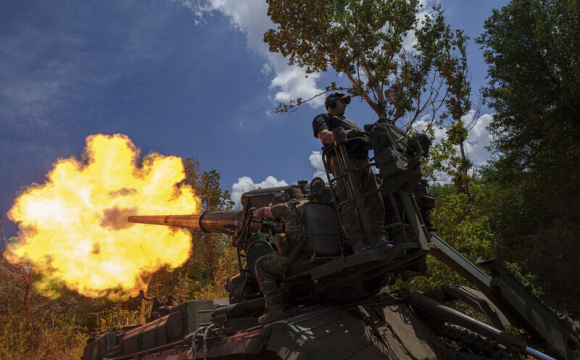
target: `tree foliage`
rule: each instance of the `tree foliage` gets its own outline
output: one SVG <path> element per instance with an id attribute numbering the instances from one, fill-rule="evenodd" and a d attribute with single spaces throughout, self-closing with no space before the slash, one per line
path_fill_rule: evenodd
<path id="1" fill-rule="evenodd" d="M 347 77 L 352 86 L 346 90 L 353 96 L 359 96 L 366 101 L 379 117 L 388 117 L 395 120 L 404 119 L 404 125 L 410 127 L 418 118 L 427 117 L 432 122 L 447 118 L 450 113 L 463 115 L 469 108 L 470 85 L 466 73 L 467 68 L 465 53 L 466 36 L 459 30 L 454 32 L 444 21 L 443 13 L 440 7 L 422 13 L 423 21 L 419 15 L 421 8 L 418 0 L 380 0 L 366 1 L 354 0 L 322 1 L 268 0 L 268 14 L 277 27 L 265 33 L 264 38 L 272 52 L 279 52 L 288 59 L 289 65 L 297 65 L 305 69 L 306 73 L 323 72 L 331 68 Z M 279 110 L 287 111 L 303 103 L 302 99 L 298 99 L 291 105 L 282 104 Z M 330 91 L 338 87 L 333 83 L 325 90 Z"/>
<path id="2" fill-rule="evenodd" d="M 490 82 L 483 92 L 485 99 L 496 112 L 489 127 L 495 138 L 492 146 L 498 156 L 483 172 L 484 180 L 494 194 L 486 204 L 492 225 L 498 237 L 497 255 L 506 261 L 519 264 L 524 273 L 533 274 L 545 295 L 559 307 L 575 305 L 576 317 L 580 317 L 579 285 L 577 277 L 569 277 L 577 270 L 580 247 L 577 242 L 580 235 L 580 82 L 580 2 L 571 0 L 512 0 L 508 5 L 494 12 L 485 23 L 485 33 L 477 40 L 484 50 Z"/>
<path id="3" fill-rule="evenodd" d="M 489 66 L 488 75 L 490 83 L 483 93 L 487 102 L 496 111 L 489 129 L 495 136 L 494 147 L 515 165 L 534 171 L 561 159 L 572 160 L 576 165 L 580 157 L 580 35 L 580 3 L 572 0 L 514 0 L 500 11 L 495 9 L 493 14 L 485 23 L 485 33 L 476 41 L 483 46 L 485 60 Z"/>
<path id="4" fill-rule="evenodd" d="M 60 298 L 50 299 L 37 294 L 33 285 L 41 274 L 34 272 L 32 266 L 26 263 L 12 264 L 6 261 L 4 254 L 0 252 L 0 322 L 4 325 L 0 331 L 0 359 L 79 359 L 90 333 L 143 322 L 150 308 L 148 303 L 137 298 L 126 301 L 115 301 L 105 298 L 87 298 L 65 288 L 60 289 Z M 169 295 L 186 300 L 199 299 L 208 299 L 227 296 L 224 286 L 225 279 L 237 271 L 237 260 L 235 251 L 224 236 L 217 234 L 205 234 L 192 230 L 193 251 L 184 265 L 174 270 L 162 269 L 144 276 L 149 286 L 147 297 L 157 297 L 163 302 Z M 230 209 L 233 203 L 227 190 L 221 190 L 220 175 L 216 170 L 202 171 L 200 161 L 194 157 L 183 160 L 186 173 L 184 183 L 193 186 L 196 195 L 200 197 L 203 210 L 219 211 Z M 1 242 L 6 242 L 2 226 L 3 217 L 0 216 Z"/>
<path id="5" fill-rule="evenodd" d="M 426 167 L 431 178 L 446 172 L 469 196 L 468 171 L 471 165 L 464 150 L 464 143 L 467 138 L 467 131 L 462 119 L 471 108 L 471 87 L 466 48 L 468 38 L 459 30 L 454 31 L 446 24 L 441 6 L 424 10 L 418 0 L 345 0 L 326 2 L 270 0 L 268 14 L 277 27 L 265 33 L 264 38 L 272 52 L 279 52 L 287 58 L 290 65 L 297 65 L 305 69 L 306 73 L 323 72 L 331 68 L 339 74 L 344 74 L 352 86 L 346 89 L 350 95 L 362 97 L 379 117 L 386 117 L 399 122 L 399 126 L 408 132 L 419 119 L 431 128 L 422 131 L 433 132 L 433 126 L 441 127 L 443 123 L 450 128 L 446 141 L 433 149 L 434 161 Z M 306 101 L 298 99 L 287 104 L 279 104 L 279 112 L 293 111 Z M 333 81 L 325 92 L 340 88 Z M 457 156 L 455 147 L 460 150 Z"/>
<path id="6" fill-rule="evenodd" d="M 438 230 L 438 235 L 474 264 L 480 257 L 485 259 L 493 257 L 493 245 L 494 237 L 487 214 L 480 207 L 471 206 L 468 197 L 461 188 L 451 184 L 445 185 L 436 185 L 431 188 L 431 195 L 436 196 L 436 205 L 431 213 L 430 220 Z M 470 285 L 467 281 L 457 274 L 446 265 L 433 257 L 428 257 L 428 277 L 421 277 L 413 281 L 423 290 L 430 290 L 446 284 L 461 285 Z M 475 182 L 472 186 L 472 199 L 474 204 L 479 204 L 490 196 L 485 187 Z"/>
<path id="7" fill-rule="evenodd" d="M 221 211 L 231 209 L 234 203 L 228 190 L 221 190 L 220 175 L 215 169 L 201 172 L 200 168 L 201 164 L 199 160 L 195 157 L 191 157 L 184 159 L 184 167 L 186 175 L 184 183 L 190 186 L 194 189 L 197 196 L 201 198 L 202 211 Z"/>

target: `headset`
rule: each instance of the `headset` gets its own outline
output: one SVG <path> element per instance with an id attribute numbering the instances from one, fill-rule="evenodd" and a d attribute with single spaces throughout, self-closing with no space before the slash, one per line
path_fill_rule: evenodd
<path id="1" fill-rule="evenodd" d="M 336 96 L 340 96 L 340 99 L 345 99 L 347 104 L 351 103 L 350 102 L 350 96 L 346 96 L 346 95 L 339 91 L 337 91 L 327 97 L 325 101 L 325 105 L 327 109 L 329 108 L 333 109 L 337 106 L 337 102 L 339 98 Z"/>
<path id="2" fill-rule="evenodd" d="M 337 104 L 336 93 L 333 93 L 326 98 L 325 104 L 327 109 L 330 108 L 335 108 Z"/>

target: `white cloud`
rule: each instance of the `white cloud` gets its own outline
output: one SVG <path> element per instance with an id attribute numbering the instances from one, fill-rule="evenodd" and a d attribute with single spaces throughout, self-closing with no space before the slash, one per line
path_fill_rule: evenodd
<path id="1" fill-rule="evenodd" d="M 435 4 L 440 2 L 437 0 L 420 0 L 419 2 L 422 6 L 419 10 L 417 17 L 419 24 L 420 29 L 423 25 L 420 23 L 427 18 L 428 15 L 433 15 L 434 13 L 431 7 Z M 410 31 L 407 35 L 403 40 L 403 48 L 409 51 L 413 52 L 412 47 L 416 45 L 418 41 L 415 35 L 415 31 Z"/>
<path id="2" fill-rule="evenodd" d="M 315 171 L 313 175 L 313 178 L 317 177 L 321 177 L 322 179 L 326 181 L 327 180 L 325 171 L 322 159 L 322 156 L 320 151 L 313 151 L 309 158 L 311 164 L 315 169 Z"/>
<path id="3" fill-rule="evenodd" d="M 262 74 L 266 75 L 270 75 L 271 74 L 273 70 L 271 65 L 269 63 L 265 63 L 262 68 L 261 70 Z"/>
<path id="4" fill-rule="evenodd" d="M 240 127 L 241 127 L 246 123 L 246 119 L 241 117 L 235 120 L 236 125 Z"/>
<path id="5" fill-rule="evenodd" d="M 431 140 L 433 144 L 437 143 L 446 137 L 447 129 L 440 127 L 435 127 L 435 138 Z M 415 122 L 412 128 L 418 132 L 426 131 L 425 130 L 429 121 L 428 121 L 422 119 Z M 434 176 L 437 180 L 438 183 L 448 183 L 450 180 L 447 174 L 443 172 L 437 171 L 434 174 Z"/>
<path id="6" fill-rule="evenodd" d="M 485 114 L 481 116 L 474 122 L 473 118 L 475 114 L 475 110 L 470 110 L 462 119 L 466 125 L 472 125 L 468 133 L 468 137 L 465 143 L 465 148 L 468 154 L 469 158 L 475 165 L 480 166 L 484 164 L 490 158 L 490 152 L 485 148 L 490 145 L 490 144 L 493 139 L 491 134 L 486 129 L 492 118 L 492 114 Z M 432 139 L 433 143 L 439 142 L 446 136 L 447 128 L 435 128 L 435 139 Z M 415 123 L 414 128 L 418 131 L 423 131 L 427 125 L 427 121 L 420 120 Z"/>
<path id="7" fill-rule="evenodd" d="M 272 99 L 277 102 L 289 102 L 289 100 L 294 100 L 300 97 L 304 100 L 309 99 L 322 92 L 322 89 L 317 88 L 316 81 L 321 75 L 317 73 L 309 74 L 308 78 L 305 78 L 306 72 L 296 67 L 288 67 L 281 61 L 285 61 L 281 56 L 273 56 L 279 54 L 271 54 L 270 58 L 273 62 L 274 68 L 276 72 L 276 77 L 271 81 L 270 89 L 280 89 Z M 308 103 L 313 108 L 324 106 L 324 97 L 319 97 Z M 278 57 L 282 58 L 280 60 L 274 59 Z"/>
<path id="8" fill-rule="evenodd" d="M 489 159 L 491 153 L 486 148 L 493 139 L 491 134 L 486 129 L 492 118 L 492 114 L 484 114 L 474 121 L 475 110 L 470 110 L 462 119 L 467 126 L 471 124 L 467 139 L 464 144 L 466 155 L 471 162 L 476 166 L 483 166 Z M 446 137 L 447 129 L 445 128 L 435 128 L 435 139 L 432 139 L 433 143 L 439 142 Z M 426 121 L 421 120 L 416 122 L 413 128 L 418 131 L 423 131 L 427 125 Z M 444 174 L 436 174 L 437 178 L 444 180 L 441 182 L 446 182 Z M 459 155 L 459 148 L 457 145 L 456 149 Z"/>
<path id="9" fill-rule="evenodd" d="M 492 118 L 492 114 L 484 114 L 478 118 L 468 134 L 468 137 L 466 143 L 466 148 L 471 160 L 475 165 L 480 166 L 484 164 L 490 158 L 490 152 L 485 148 L 490 145 L 490 144 L 493 139 L 491 134 L 487 130 L 486 128 L 489 124 Z M 463 119 L 466 124 L 468 124 L 472 121 L 475 111 L 471 110 Z"/>
<path id="10" fill-rule="evenodd" d="M 444 138 L 446 137 L 447 129 L 445 128 L 439 127 L 435 127 L 435 139 L 431 139 L 433 143 L 435 143 L 439 142 Z M 416 121 L 413 125 L 413 129 L 418 132 L 424 132 L 428 125 L 430 121 L 421 119 L 421 120 Z M 428 119 L 428 116 L 424 117 Z"/>
<path id="11" fill-rule="evenodd" d="M 212 16 L 214 12 L 218 12 L 227 17 L 232 27 L 246 34 L 248 48 L 262 57 L 266 61 L 261 71 L 265 75 L 274 75 L 269 88 L 276 93 L 270 98 L 275 102 L 286 102 L 300 98 L 304 100 L 309 99 L 323 91 L 316 83 L 321 74 L 310 74 L 306 79 L 304 70 L 294 66 L 288 66 L 285 58 L 280 53 L 270 53 L 267 45 L 263 40 L 264 33 L 268 30 L 276 27 L 267 15 L 268 7 L 267 2 L 263 0 L 171 0 L 191 10 L 197 18 L 196 24 L 202 24 L 207 23 L 207 17 Z M 419 11 L 418 15 L 419 21 L 423 20 L 427 15 L 433 13 L 431 6 L 437 4 L 440 0 L 419 0 L 423 6 Z M 404 46 L 409 52 L 417 40 L 414 34 L 410 33 L 404 40 Z M 324 97 L 318 97 L 308 103 L 313 108 L 321 108 L 324 104 Z"/>
<path id="12" fill-rule="evenodd" d="M 232 27 L 243 32 L 246 36 L 248 48 L 262 57 L 267 62 L 263 65 L 262 72 L 265 76 L 272 74 L 274 78 L 270 85 L 270 89 L 276 92 L 271 99 L 276 102 L 295 100 L 300 97 L 305 100 L 323 91 L 315 86 L 320 74 L 311 74 L 306 79 L 305 72 L 297 67 L 287 65 L 287 60 L 278 53 L 270 53 L 267 45 L 263 40 L 264 33 L 275 26 L 267 15 L 268 6 L 265 0 L 246 0 L 242 1 L 232 0 L 173 0 L 190 9 L 200 20 L 200 24 L 205 22 L 205 16 L 211 16 L 213 12 L 219 12 L 228 18 Z M 308 104 L 314 108 L 323 106 L 324 100 L 318 98 Z"/>
<path id="13" fill-rule="evenodd" d="M 235 208 L 241 208 L 241 204 L 240 200 L 243 193 L 253 190 L 261 188 L 268 188 L 273 187 L 288 186 L 287 182 L 283 180 L 278 180 L 273 176 L 268 176 L 263 182 L 255 183 L 249 176 L 245 176 L 238 179 L 238 182 L 232 185 L 232 192 L 231 196 L 233 201 L 236 203 Z"/>

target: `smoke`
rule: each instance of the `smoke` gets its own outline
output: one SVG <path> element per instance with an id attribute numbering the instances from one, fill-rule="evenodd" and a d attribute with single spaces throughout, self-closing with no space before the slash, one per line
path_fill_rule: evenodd
<path id="1" fill-rule="evenodd" d="M 124 135 L 105 135 L 99 134 L 88 137 L 85 152 L 86 161 L 80 162 L 73 157 L 59 159 L 47 176 L 47 183 L 31 186 L 17 198 L 7 216 L 19 226 L 18 238 L 12 238 L 8 248 L 10 262 L 26 261 L 34 266 L 36 273 L 43 276 L 34 283 L 38 292 L 46 296 L 58 296 L 54 284 L 61 284 L 86 296 L 97 297 L 107 295 L 118 298 L 125 298 L 136 295 L 148 286 L 142 282 L 142 274 L 153 272 L 163 266 L 175 268 L 186 262 L 191 250 L 191 237 L 189 231 L 161 226 L 133 226 L 127 222 L 127 217 L 136 214 L 147 214 L 196 213 L 200 207 L 200 200 L 189 186 L 177 186 L 184 180 L 185 176 L 182 160 L 177 157 L 154 156 L 139 166 L 138 161 L 139 149 Z"/>
<path id="2" fill-rule="evenodd" d="M 114 207 L 103 211 L 103 218 L 101 219 L 100 226 L 107 228 L 111 230 L 119 230 L 128 228 L 134 225 L 134 224 L 128 222 L 128 217 L 134 215 L 138 213 L 138 207 L 124 208 Z"/>

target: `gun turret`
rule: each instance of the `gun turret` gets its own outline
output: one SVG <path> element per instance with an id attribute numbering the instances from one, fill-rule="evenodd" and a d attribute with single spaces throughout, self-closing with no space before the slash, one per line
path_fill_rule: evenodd
<path id="1" fill-rule="evenodd" d="M 131 223 L 149 224 L 171 226 L 186 227 L 210 233 L 222 233 L 234 235 L 242 228 L 244 217 L 244 210 L 230 210 L 226 211 L 205 212 L 201 214 L 183 215 L 158 215 L 136 216 L 130 216 L 127 220 Z"/>

